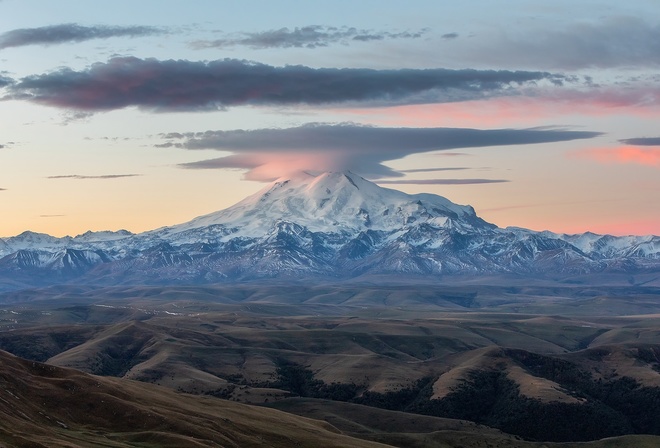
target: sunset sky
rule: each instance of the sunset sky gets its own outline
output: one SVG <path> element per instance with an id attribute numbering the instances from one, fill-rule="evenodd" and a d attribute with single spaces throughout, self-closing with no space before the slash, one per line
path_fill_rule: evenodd
<path id="1" fill-rule="evenodd" d="M 657 0 L 605 1 L 473 0 L 467 3 L 432 0 L 291 1 L 145 0 L 138 1 L 0 0 L 0 238 L 30 230 L 59 236 L 80 234 L 88 230 L 127 230 L 138 232 L 179 223 L 229 206 L 293 170 L 350 170 L 383 186 L 411 193 L 430 192 L 473 207 L 480 216 L 493 224 L 567 233 L 660 234 L 660 6 Z"/>

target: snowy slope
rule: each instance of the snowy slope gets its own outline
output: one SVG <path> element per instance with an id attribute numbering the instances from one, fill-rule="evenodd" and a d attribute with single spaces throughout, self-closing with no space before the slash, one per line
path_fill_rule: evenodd
<path id="1" fill-rule="evenodd" d="M 169 240 L 177 240 L 176 235 L 184 235 L 192 230 L 216 226 L 217 240 L 223 242 L 236 237 L 260 237 L 281 222 L 293 222 L 313 232 L 356 234 L 368 230 L 391 232 L 399 230 L 414 223 L 418 224 L 422 222 L 438 227 L 460 225 L 468 228 L 493 227 L 477 217 L 472 207 L 458 205 L 440 196 L 424 194 L 409 195 L 399 191 L 380 187 L 352 173 L 331 172 L 314 176 L 305 172 L 301 172 L 291 177 L 279 179 L 253 195 L 224 210 L 196 218 L 190 222 L 154 231 Z"/>
<path id="2" fill-rule="evenodd" d="M 504 230 L 515 232 L 520 235 L 525 234 L 537 234 L 549 238 L 562 240 L 574 246 L 586 254 L 598 258 L 612 258 L 623 257 L 660 258 L 660 237 L 651 235 L 641 236 L 630 235 L 628 236 L 622 236 L 602 235 L 589 232 L 581 234 L 560 234 L 547 231 L 541 232 L 534 232 L 526 229 L 512 228 L 508 228 Z"/>
<path id="3" fill-rule="evenodd" d="M 74 237 L 67 236 L 60 238 L 55 237 L 45 234 L 28 231 L 26 231 L 17 236 L 1 239 L 0 237 L 0 258 L 7 255 L 18 251 L 51 252 L 55 252 L 62 251 L 66 249 L 89 250 L 106 250 L 110 252 L 125 250 L 129 243 L 135 235 L 125 230 L 115 231 L 88 232 Z"/>
<path id="4" fill-rule="evenodd" d="M 429 194 L 412 195 L 378 186 L 353 173 L 330 172 L 315 176 L 303 173 L 280 179 L 229 208 L 196 218 L 189 222 L 138 234 L 127 232 L 89 232 L 73 237 L 58 238 L 31 232 L 0 240 L 0 290 L 6 277 L 8 284 L 44 285 L 65 282 L 100 284 L 135 283 L 198 283 L 275 277 L 302 279 L 308 277 L 342 279 L 368 274 L 409 275 L 483 275 L 512 274 L 536 277 L 619 273 L 660 275 L 660 237 L 654 236 L 567 235 L 516 228 L 501 229 L 479 218 L 472 207 L 455 204 L 443 197 Z"/>

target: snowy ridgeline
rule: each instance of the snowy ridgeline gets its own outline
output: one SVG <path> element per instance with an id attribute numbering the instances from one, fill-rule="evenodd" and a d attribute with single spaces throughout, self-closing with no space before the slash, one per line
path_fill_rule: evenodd
<path id="1" fill-rule="evenodd" d="M 278 180 L 229 208 L 196 218 L 189 222 L 138 234 L 127 232 L 90 232 L 74 237 L 59 238 L 31 232 L 0 240 L 0 272 L 25 272 L 36 269 L 58 274 L 56 280 L 83 276 L 89 282 L 100 276 L 115 280 L 127 275 L 138 282 L 134 269 L 142 269 L 146 280 L 168 274 L 171 280 L 213 281 L 236 278 L 243 279 L 301 273 L 335 277 L 350 277 L 367 273 L 417 273 L 421 274 L 482 273 L 546 273 L 554 271 L 566 273 L 660 271 L 660 238 L 656 236 L 633 236 L 619 237 L 592 234 L 566 235 L 515 228 L 500 229 L 478 217 L 472 207 L 455 204 L 443 197 L 429 194 L 409 195 L 399 191 L 380 187 L 352 173 L 324 173 L 317 176 L 301 173 L 289 178 Z"/>

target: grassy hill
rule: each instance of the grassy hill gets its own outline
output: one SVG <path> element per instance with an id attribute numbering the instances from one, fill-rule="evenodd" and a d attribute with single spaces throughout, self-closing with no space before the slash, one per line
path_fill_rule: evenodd
<path id="1" fill-rule="evenodd" d="M 0 445 L 23 447 L 86 447 L 95 446 L 118 447 L 261 447 L 265 446 L 280 447 L 302 446 L 317 447 L 320 440 L 327 447 L 376 447 L 382 445 L 345 436 L 329 424 L 274 410 L 235 403 L 220 399 L 179 394 L 166 388 L 122 379 L 92 376 L 78 371 L 20 359 L 0 351 Z"/>

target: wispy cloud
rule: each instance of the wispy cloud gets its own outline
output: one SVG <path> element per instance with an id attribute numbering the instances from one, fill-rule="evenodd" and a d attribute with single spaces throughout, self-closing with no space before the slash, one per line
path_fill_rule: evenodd
<path id="1" fill-rule="evenodd" d="M 322 105 L 356 103 L 367 105 L 434 103 L 450 102 L 504 95 L 515 95 L 517 87 L 544 81 L 557 84 L 567 80 L 563 76 L 544 72 L 430 69 L 402 69 L 394 70 L 315 68 L 296 66 L 277 67 L 243 60 L 226 59 L 207 62 L 195 62 L 184 60 L 171 60 L 141 59 L 133 57 L 116 57 L 105 63 L 98 63 L 82 71 L 63 68 L 51 73 L 25 77 L 6 87 L 9 93 L 4 99 L 27 100 L 50 106 L 89 111 L 113 110 L 133 106 L 154 111 L 181 111 L 220 110 L 230 106 L 249 105 Z"/>
<path id="2" fill-rule="evenodd" d="M 57 218 L 67 216 L 63 214 L 45 214 L 43 215 L 39 215 L 40 218 Z"/>
<path id="3" fill-rule="evenodd" d="M 502 183 L 509 182 L 509 180 L 495 179 L 402 179 L 400 180 L 378 180 L 377 184 L 398 184 L 421 185 L 457 185 L 480 184 Z"/>
<path id="4" fill-rule="evenodd" d="M 191 42 L 191 46 L 196 49 L 215 48 L 225 48 L 239 46 L 244 46 L 254 49 L 289 48 L 311 48 L 324 47 L 338 43 L 346 45 L 352 42 L 361 41 L 369 41 L 391 39 L 411 39 L 420 38 L 428 30 L 396 32 L 379 31 L 360 29 L 349 27 L 332 27 L 316 25 L 292 28 L 286 28 L 249 33 L 240 33 L 212 40 L 199 40 Z"/>
<path id="5" fill-rule="evenodd" d="M 452 128 L 382 128 L 352 124 L 323 124 L 313 123 L 294 128 L 221 131 L 209 131 L 198 133 L 176 133 L 163 135 L 167 142 L 159 146 L 189 149 L 213 149 L 233 152 L 233 155 L 178 165 L 183 168 L 194 169 L 209 169 L 232 168 L 248 170 L 245 178 L 267 181 L 296 170 L 352 170 L 371 178 L 386 177 L 402 177 L 402 173 L 385 166 L 382 162 L 400 159 L 411 154 L 460 148 L 543 143 L 593 138 L 601 134 L 594 132 L 555 129 L 503 129 L 487 130 Z"/>
<path id="6" fill-rule="evenodd" d="M 467 170 L 471 168 L 463 167 L 444 167 L 440 168 L 429 168 L 413 169 L 399 170 L 399 172 L 404 173 L 412 173 L 429 172 L 452 171 L 453 171 Z"/>
<path id="7" fill-rule="evenodd" d="M 610 203 L 619 201 L 622 199 L 608 198 L 606 199 L 571 201 L 566 200 L 560 201 L 555 201 L 539 203 L 517 204 L 501 206 L 489 208 L 480 208 L 480 212 L 489 212 L 487 213 L 504 212 L 519 209 L 540 208 L 559 207 L 566 205 L 580 205 L 598 203 Z"/>
<path id="8" fill-rule="evenodd" d="M 140 174 L 119 174 L 97 175 L 90 176 L 86 175 L 79 175 L 73 174 L 75 175 L 62 175 L 48 176 L 47 179 L 75 179 L 79 180 L 96 179 L 113 179 L 142 176 Z"/>
<path id="9" fill-rule="evenodd" d="M 565 25 L 552 28 L 545 28 L 536 23 L 534 30 L 524 24 L 491 34 L 484 33 L 455 47 L 463 61 L 466 58 L 496 66 L 504 61 L 510 66 L 555 69 L 570 69 L 624 67 L 657 67 L 660 63 L 660 23 L 642 18 L 618 16 L 600 20 L 578 21 L 566 21 Z"/>
<path id="10" fill-rule="evenodd" d="M 525 205 L 512 205 L 504 206 L 489 208 L 483 208 L 479 210 L 481 214 L 487 212 L 490 213 L 508 211 L 512 210 L 521 209 L 536 208 L 540 207 L 547 206 L 547 204 L 527 204 Z"/>
<path id="11" fill-rule="evenodd" d="M 159 34 L 163 34 L 165 31 L 159 28 L 148 26 L 106 26 L 102 25 L 92 26 L 84 26 L 74 23 L 63 24 L 34 28 L 25 28 L 13 30 L 0 34 L 0 49 L 4 49 L 12 47 L 18 47 L 30 45 L 52 45 L 73 42 L 80 42 L 98 39 L 104 39 L 116 37 L 138 37 Z"/>

